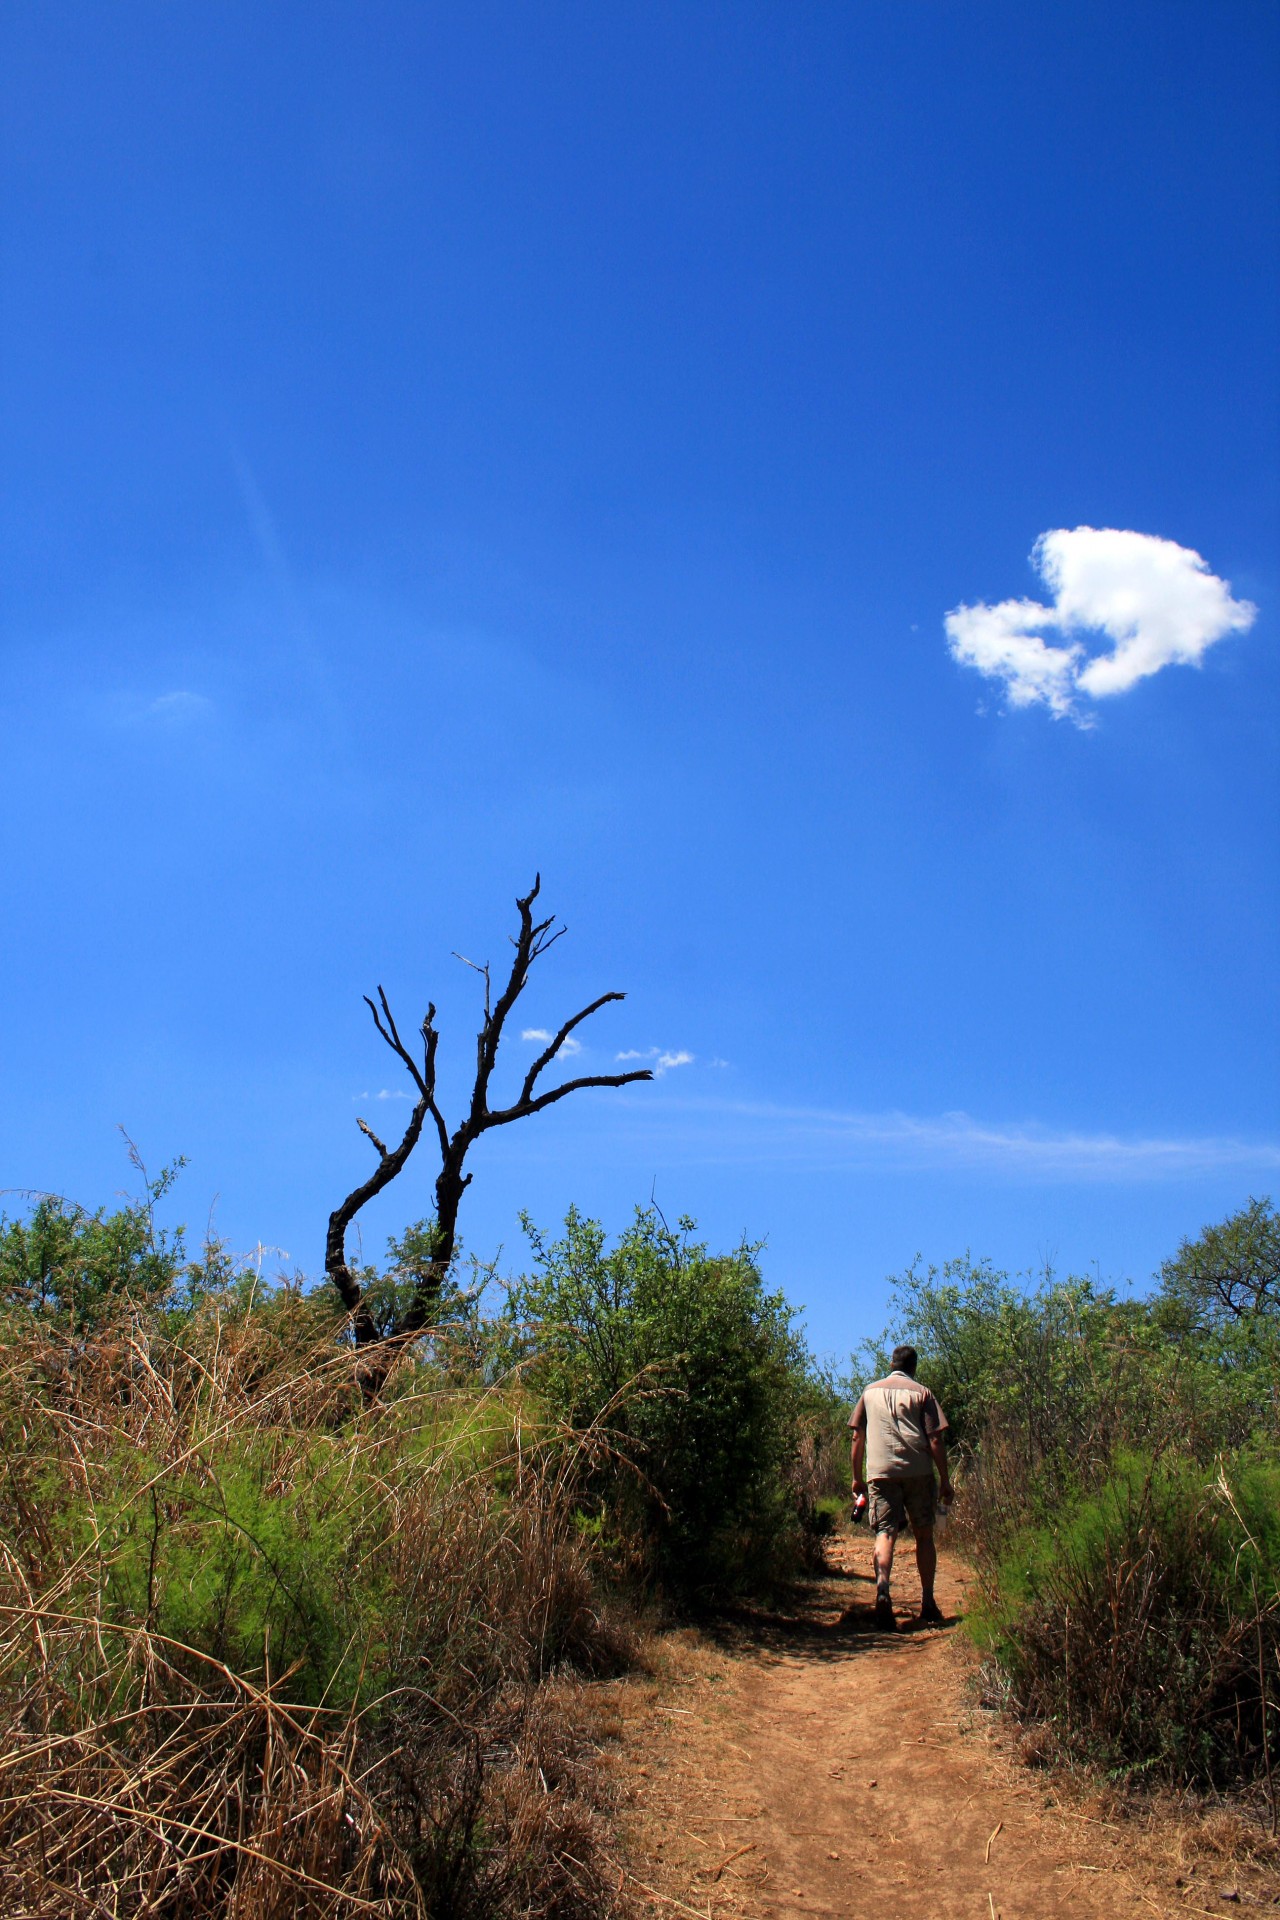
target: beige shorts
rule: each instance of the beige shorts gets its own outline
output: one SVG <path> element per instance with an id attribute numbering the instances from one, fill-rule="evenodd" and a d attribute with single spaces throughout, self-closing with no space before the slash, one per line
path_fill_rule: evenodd
<path id="1" fill-rule="evenodd" d="M 869 1483 L 868 1517 L 871 1531 L 875 1534 L 898 1535 L 909 1520 L 914 1536 L 932 1530 L 936 1517 L 936 1482 L 934 1474 L 930 1474 L 896 1479 L 876 1479 Z"/>

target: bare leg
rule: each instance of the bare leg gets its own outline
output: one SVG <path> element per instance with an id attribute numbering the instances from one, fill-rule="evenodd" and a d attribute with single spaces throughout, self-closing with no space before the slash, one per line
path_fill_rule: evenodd
<path id="1" fill-rule="evenodd" d="M 877 1590 L 887 1593 L 889 1588 L 895 1549 L 895 1535 L 887 1533 L 881 1533 L 876 1536 L 874 1547 L 874 1561 Z"/>
<path id="2" fill-rule="evenodd" d="M 922 1591 L 922 1604 L 926 1606 L 933 1600 L 937 1558 L 936 1546 L 932 1529 L 921 1529 L 916 1538 L 916 1559 Z"/>

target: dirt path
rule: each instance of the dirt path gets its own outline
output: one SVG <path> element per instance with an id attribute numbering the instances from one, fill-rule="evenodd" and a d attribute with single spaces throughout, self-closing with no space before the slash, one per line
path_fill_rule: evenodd
<path id="1" fill-rule="evenodd" d="M 914 1628 L 919 1593 L 910 1546 L 894 1582 L 901 1631 L 891 1637 L 848 1624 L 871 1612 L 870 1542 L 858 1535 L 835 1543 L 832 1576 L 815 1584 L 793 1614 L 744 1618 L 710 1645 L 691 1636 L 674 1648 L 666 1684 L 654 1694 L 627 1763 L 636 1778 L 632 1890 L 653 1911 L 770 1920 L 816 1915 L 857 1920 L 1126 1920 L 1139 1914 L 1230 1913 L 1272 1904 L 1270 1892 L 1210 1857 L 1153 1867 L 1130 1831 L 1062 1804 L 1048 1777 L 1012 1762 L 965 1685 L 965 1660 L 951 1628 Z M 949 1622 L 963 1606 L 962 1569 L 943 1554 L 937 1597 Z"/>

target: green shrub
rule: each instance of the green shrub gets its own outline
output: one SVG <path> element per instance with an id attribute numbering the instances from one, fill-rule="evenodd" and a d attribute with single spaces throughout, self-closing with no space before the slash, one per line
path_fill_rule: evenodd
<path id="1" fill-rule="evenodd" d="M 166 1228 L 157 1222 L 156 1209 L 170 1192 L 186 1162 L 181 1156 L 152 1178 L 131 1142 L 129 1154 L 143 1191 L 111 1213 L 101 1207 L 92 1212 L 57 1194 L 39 1194 L 25 1218 L 12 1219 L 0 1212 L 0 1321 L 12 1321 L 20 1339 L 28 1315 L 84 1333 L 112 1319 L 122 1305 L 181 1318 L 208 1294 L 224 1294 L 241 1282 L 252 1291 L 258 1286 L 257 1273 L 243 1273 L 223 1243 L 210 1231 L 196 1257 L 188 1257 L 185 1227 Z"/>
<path id="2" fill-rule="evenodd" d="M 1114 1771 L 1209 1787 L 1234 1786 L 1264 1774 L 1280 1713 L 1277 1661 L 1280 1657 L 1280 1464 L 1241 1458 L 1209 1471 L 1183 1456 L 1151 1460 L 1126 1453 L 1115 1460 L 1103 1484 L 1066 1502 L 1055 1523 L 1026 1528 L 989 1571 L 975 1629 L 1006 1675 L 1019 1713 L 1052 1723 L 1064 1750 Z"/>
<path id="3" fill-rule="evenodd" d="M 357 1576 L 350 1547 L 359 1533 L 357 1501 L 368 1492 L 362 1477 L 341 1476 L 316 1446 L 299 1445 L 282 1487 L 277 1450 L 268 1436 L 239 1433 L 217 1449 L 217 1472 L 174 1471 L 148 1453 L 116 1453 L 110 1464 L 111 1491 L 90 1514 L 78 1505 L 70 1511 L 79 1546 L 93 1554 L 100 1572 L 99 1602 L 108 1621 L 137 1625 L 255 1680 L 288 1672 L 290 1699 L 311 1704 L 324 1697 L 342 1706 L 352 1697 L 355 1681 L 344 1651 L 357 1640 L 371 1685 L 381 1679 L 374 1608 L 375 1581 Z"/>
<path id="4" fill-rule="evenodd" d="M 1097 1406 L 1133 1324 L 1128 1305 L 1086 1279 L 1057 1279 L 1049 1270 L 1036 1285 L 1020 1285 L 986 1261 L 965 1257 L 922 1270 L 918 1262 L 891 1283 L 892 1328 L 859 1358 L 868 1377 L 888 1369 L 890 1347 L 908 1341 L 919 1349 L 921 1379 L 934 1390 L 948 1417 L 951 1442 L 973 1453 L 993 1415 L 1000 1416 L 1006 1434 L 1017 1429 L 1026 1454 L 1038 1463 L 1057 1450 L 1075 1457 L 1082 1437 L 1096 1421 Z"/>
<path id="5" fill-rule="evenodd" d="M 990 1558 L 1010 1531 L 1055 1511 L 1070 1492 L 1104 1478 L 1115 1449 L 1140 1443 L 1149 1451 L 1178 1446 L 1203 1462 L 1249 1445 L 1254 1435 L 1274 1430 L 1280 1409 L 1280 1312 L 1194 1318 L 1165 1290 L 1152 1300 L 1124 1299 L 1088 1280 L 1047 1274 L 1037 1283 L 1020 1285 L 1004 1273 L 966 1256 L 940 1268 L 914 1266 L 893 1282 L 891 1330 L 858 1358 L 867 1377 L 888 1367 L 888 1347 L 907 1339 L 920 1350 L 920 1378 L 936 1392 L 950 1423 L 950 1442 L 965 1473 L 966 1493 L 954 1529 L 978 1555 Z"/>
<path id="6" fill-rule="evenodd" d="M 58 1196 L 42 1195 L 26 1219 L 12 1220 L 0 1214 L 0 1303 L 6 1308 L 30 1311 L 47 1318 L 63 1320 L 82 1332 L 110 1314 L 121 1297 L 148 1304 L 172 1291 L 186 1263 L 182 1235 L 169 1236 L 154 1226 L 150 1203 L 165 1191 L 170 1175 L 162 1175 L 145 1202 L 128 1204 L 110 1215 L 102 1208 L 91 1214 Z"/>
<path id="7" fill-rule="evenodd" d="M 688 1600 L 740 1589 L 794 1567 L 806 1529 L 794 1489 L 807 1425 L 821 1425 L 822 1394 L 784 1295 L 767 1291 L 752 1247 L 718 1257 L 691 1239 L 692 1221 L 673 1233 L 653 1210 L 638 1210 L 633 1224 L 609 1250 L 601 1226 L 570 1211 L 562 1238 L 550 1243 L 527 1221 L 536 1270 L 512 1288 L 508 1311 L 513 1348 L 530 1356 L 529 1378 L 549 1411 L 577 1431 L 606 1430 L 615 1450 L 611 1466 L 594 1483 L 605 1523 L 641 1547 L 652 1573 L 668 1592 Z"/>

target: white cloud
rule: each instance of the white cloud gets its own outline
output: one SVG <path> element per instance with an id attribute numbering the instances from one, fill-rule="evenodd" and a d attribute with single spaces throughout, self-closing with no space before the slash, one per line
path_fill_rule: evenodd
<path id="1" fill-rule="evenodd" d="M 211 711 L 213 704 L 206 696 L 189 690 L 175 690 L 159 696 L 150 701 L 145 708 L 146 717 L 170 723 L 199 717 Z"/>
<path id="2" fill-rule="evenodd" d="M 618 1062 L 641 1061 L 652 1061 L 655 1077 L 661 1077 L 669 1070 L 694 1063 L 695 1055 L 687 1050 L 673 1050 L 661 1049 L 655 1046 L 645 1049 L 629 1049 L 617 1053 L 615 1058 Z"/>
<path id="3" fill-rule="evenodd" d="M 1081 527 L 1048 531 L 1037 540 L 1030 559 L 1054 597 L 1051 605 L 1025 599 L 957 607 L 944 618 L 949 649 L 956 660 L 1003 684 L 1011 707 L 1045 704 L 1055 715 L 1080 717 L 1079 697 L 1098 700 L 1121 693 L 1170 664 L 1198 665 L 1211 644 L 1251 626 L 1258 610 L 1249 602 L 1232 599 L 1229 584 L 1215 576 L 1199 554 L 1170 540 L 1131 531 Z M 1100 635 L 1105 645 L 1091 652 L 1081 635 Z"/>
<path id="4" fill-rule="evenodd" d="M 1047 644 L 1034 629 L 1052 624 L 1053 612 L 1037 603 L 1023 600 L 994 605 L 961 606 L 946 616 L 945 625 L 952 656 L 961 664 L 974 666 L 987 677 L 1004 681 L 1010 706 L 1020 707 L 1042 702 L 1058 715 L 1071 712 L 1076 668 L 1084 649 L 1077 643 L 1065 648 Z"/>
<path id="5" fill-rule="evenodd" d="M 569 1035 L 554 1055 L 557 1059 L 574 1057 L 582 1052 L 582 1044 L 576 1037 Z M 549 1043 L 554 1036 L 549 1030 L 541 1028 L 522 1029 L 521 1038 L 526 1041 Z"/>

